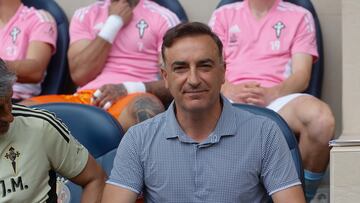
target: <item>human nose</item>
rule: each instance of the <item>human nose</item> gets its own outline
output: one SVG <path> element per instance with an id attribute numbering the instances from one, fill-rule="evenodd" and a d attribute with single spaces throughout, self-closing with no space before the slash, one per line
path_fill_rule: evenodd
<path id="1" fill-rule="evenodd" d="M 190 85 L 193 86 L 198 86 L 200 84 L 200 80 L 198 72 L 195 67 L 191 67 L 189 73 L 187 80 Z"/>

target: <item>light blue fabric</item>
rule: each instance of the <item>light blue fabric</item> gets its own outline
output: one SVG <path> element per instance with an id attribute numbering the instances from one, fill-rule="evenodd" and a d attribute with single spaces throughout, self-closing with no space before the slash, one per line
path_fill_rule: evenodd
<path id="1" fill-rule="evenodd" d="M 186 135 L 177 122 L 174 112 L 174 102 L 166 112 L 133 127 L 128 130 L 119 146 L 110 177 L 107 183 L 123 187 L 138 193 L 143 190 L 147 202 L 263 202 L 268 202 L 268 195 L 295 185 L 301 185 L 286 142 L 277 125 L 269 119 L 246 112 L 232 106 L 227 99 L 223 99 L 223 110 L 216 127 L 206 140 L 201 143 L 196 142 Z"/>

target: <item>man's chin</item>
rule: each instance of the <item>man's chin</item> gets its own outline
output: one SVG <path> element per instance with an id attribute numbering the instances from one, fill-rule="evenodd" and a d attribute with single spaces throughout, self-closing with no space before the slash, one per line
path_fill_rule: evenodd
<path id="1" fill-rule="evenodd" d="M 203 111 L 208 109 L 206 104 L 205 102 L 207 101 L 200 100 L 196 100 L 191 102 L 186 105 L 186 109 L 189 111 L 196 112 Z"/>

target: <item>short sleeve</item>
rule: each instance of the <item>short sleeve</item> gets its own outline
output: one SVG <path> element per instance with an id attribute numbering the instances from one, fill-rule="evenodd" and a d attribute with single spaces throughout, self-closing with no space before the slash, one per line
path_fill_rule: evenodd
<path id="1" fill-rule="evenodd" d="M 270 121 L 266 121 L 262 127 L 262 132 L 264 136 L 262 142 L 262 159 L 261 178 L 264 185 L 269 195 L 271 195 L 276 192 L 286 189 L 295 185 L 300 185 L 301 183 L 298 178 L 298 177 L 294 162 L 284 136 L 279 128 L 275 123 Z"/>
<path id="2" fill-rule="evenodd" d="M 109 184 L 124 188 L 139 194 L 142 190 L 143 186 L 143 176 L 144 172 L 139 153 L 139 142 L 137 143 L 131 127 L 123 138 L 118 148 L 116 156 L 114 160 L 113 168 L 110 175 L 109 180 L 106 182 Z"/>
<path id="3" fill-rule="evenodd" d="M 163 15 L 159 15 L 160 20 L 159 18 L 158 28 L 156 31 L 158 34 L 157 46 L 159 54 L 161 52 L 161 48 L 163 40 L 163 37 L 167 31 L 169 29 L 175 26 L 180 23 L 180 21 L 178 17 L 172 12 L 166 9 L 167 10 L 163 9 L 165 10 Z"/>
<path id="4" fill-rule="evenodd" d="M 316 31 L 313 17 L 310 12 L 306 11 L 301 20 L 298 27 L 291 50 L 291 54 L 293 55 L 296 53 L 306 53 L 313 56 L 315 62 L 318 57 L 316 38 Z"/>
<path id="5" fill-rule="evenodd" d="M 83 39 L 93 40 L 93 34 L 91 30 L 90 21 L 90 12 L 88 7 L 86 7 L 76 11 L 73 16 L 70 23 L 69 34 L 70 32 L 70 44 Z"/>
<path id="6" fill-rule="evenodd" d="M 88 160 L 88 153 L 87 149 L 78 142 L 70 133 L 66 126 L 59 120 L 53 116 L 46 120 L 48 121 L 44 121 L 44 131 L 43 144 L 47 155 L 52 167 L 56 172 L 65 177 L 69 179 L 74 177 L 80 174 L 85 167 Z"/>
<path id="7" fill-rule="evenodd" d="M 224 46 L 226 45 L 228 28 L 227 23 L 227 19 L 225 18 L 224 11 L 225 8 L 220 8 L 216 10 L 215 10 L 212 15 L 208 24 L 214 33 L 216 33 L 222 42 Z"/>
<path id="8" fill-rule="evenodd" d="M 54 53 L 56 49 L 57 31 L 56 23 L 54 19 L 51 15 L 51 14 L 46 11 L 42 10 L 37 10 L 36 13 L 37 13 L 36 17 L 33 18 L 37 20 L 35 20 L 31 27 L 31 32 L 29 32 L 29 41 L 38 41 L 47 43 L 51 45 Z"/>

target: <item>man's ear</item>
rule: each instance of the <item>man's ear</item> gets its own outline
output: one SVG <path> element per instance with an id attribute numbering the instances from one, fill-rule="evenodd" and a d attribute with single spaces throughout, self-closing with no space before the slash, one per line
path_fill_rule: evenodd
<path id="1" fill-rule="evenodd" d="M 167 71 L 165 67 L 162 67 L 161 69 L 160 67 L 162 79 L 165 81 L 165 87 L 168 88 L 168 79 L 167 81 L 168 77 Z"/>

